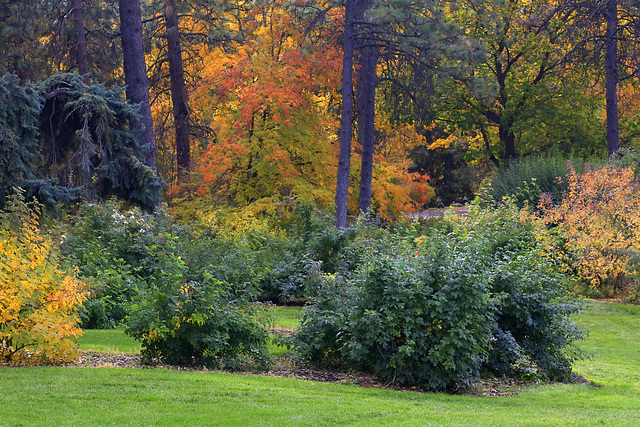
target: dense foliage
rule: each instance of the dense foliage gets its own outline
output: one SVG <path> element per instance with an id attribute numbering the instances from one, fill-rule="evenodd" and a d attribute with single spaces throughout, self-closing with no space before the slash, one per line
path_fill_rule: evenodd
<path id="1" fill-rule="evenodd" d="M 264 314 L 260 315 L 259 306 L 237 299 L 226 284 L 209 276 L 202 282 L 186 282 L 184 275 L 184 264 L 174 263 L 169 269 L 163 268 L 147 285 L 131 308 L 127 321 L 126 333 L 141 341 L 143 361 L 151 362 L 156 358 L 165 363 L 185 365 L 195 364 L 204 366 L 233 368 L 244 362 L 263 367 L 268 359 L 267 347 L 268 319 Z"/>
<path id="2" fill-rule="evenodd" d="M 605 296 L 626 296 L 636 298 L 636 286 L 634 278 L 638 270 L 638 239 L 640 235 L 640 222 L 638 218 L 640 203 L 637 178 L 632 168 L 621 168 L 612 164 L 602 167 L 589 169 L 579 174 L 573 169 L 567 179 L 568 189 L 560 203 L 554 205 L 548 197 L 541 200 L 540 206 L 545 222 L 554 227 L 560 238 L 555 244 L 558 252 L 562 252 L 569 267 L 593 291 L 586 294 Z"/>
<path id="3" fill-rule="evenodd" d="M 90 285 L 91 295 L 81 311 L 84 328 L 107 328 L 125 324 L 130 335 L 142 341 L 145 360 L 150 362 L 157 358 L 167 363 L 231 366 L 247 355 L 252 363 L 263 364 L 266 360 L 266 319 L 254 303 L 257 292 L 257 281 L 261 276 L 259 260 L 253 257 L 250 249 L 239 240 L 232 245 L 224 232 L 212 234 L 203 229 L 176 226 L 166 214 L 159 210 L 154 214 L 147 214 L 138 209 L 124 210 L 119 202 L 113 200 L 105 204 L 87 204 L 82 206 L 72 224 L 64 230 L 63 252 L 68 263 L 80 266 L 79 273 Z"/>
<path id="4" fill-rule="evenodd" d="M 85 298 L 84 286 L 73 275 L 60 268 L 57 251 L 51 240 L 42 235 L 38 223 L 39 204 L 26 204 L 21 192 L 8 199 L 5 210 L 0 211 L 0 362 L 37 363 L 60 363 L 75 360 L 77 347 L 74 339 L 83 333 L 77 326 L 77 309 Z"/>
<path id="5" fill-rule="evenodd" d="M 529 374 L 552 379 L 566 379 L 571 370 L 571 362 L 577 354 L 570 345 L 583 335 L 567 316 L 577 310 L 577 306 L 561 299 L 566 291 L 565 277 L 554 268 L 554 263 L 543 256 L 541 243 L 535 235 L 542 230 L 540 224 L 522 220 L 518 209 L 512 206 L 491 210 L 475 210 L 469 218 L 450 218 L 450 227 L 435 228 L 427 235 L 418 236 L 414 233 L 383 233 L 362 246 L 363 263 L 352 273 L 341 272 L 334 275 L 318 274 L 313 297 L 304 315 L 301 329 L 292 341 L 298 354 L 312 362 L 344 365 L 372 371 L 386 380 L 407 385 L 415 385 L 431 390 L 455 390 L 471 386 L 482 370 L 501 375 L 520 375 Z"/>
<path id="6" fill-rule="evenodd" d="M 161 184 L 154 170 L 144 165 L 141 160 L 143 147 L 138 144 L 132 124 L 137 116 L 137 109 L 126 102 L 121 88 L 108 89 L 103 85 L 85 82 L 79 75 L 59 73 L 40 83 L 19 82 L 14 76 L 5 76 L 0 79 L 0 169 L 0 196 L 10 194 L 14 186 L 24 188 L 28 196 L 34 196 L 49 208 L 60 202 L 67 203 L 76 199 L 97 200 L 115 195 L 151 210 L 159 204 Z"/>
<path id="7" fill-rule="evenodd" d="M 571 161 L 565 158 L 557 156 L 533 156 L 521 159 L 515 159 L 502 166 L 492 177 L 489 187 L 483 190 L 496 201 L 501 201 L 505 196 L 511 198 L 520 208 L 526 203 L 532 206 L 538 205 L 541 194 L 546 193 L 556 205 L 561 202 L 563 195 L 568 187 L 568 178 L 572 170 L 582 170 L 582 161 Z"/>

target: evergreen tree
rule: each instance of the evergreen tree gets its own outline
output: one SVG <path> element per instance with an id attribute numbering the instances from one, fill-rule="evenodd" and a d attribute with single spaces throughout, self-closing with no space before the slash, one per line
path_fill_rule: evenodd
<path id="1" fill-rule="evenodd" d="M 143 152 L 134 135 L 133 125 L 139 117 L 137 109 L 126 102 L 121 88 L 106 89 L 104 85 L 85 83 L 80 75 L 60 73 L 41 83 L 21 86 L 17 77 L 9 75 L 0 78 L 0 204 L 18 187 L 25 189 L 28 197 L 35 197 L 50 208 L 61 202 L 68 202 L 81 198 L 93 200 L 114 196 L 133 202 L 151 211 L 159 202 L 161 185 L 153 169 L 144 165 L 142 161 Z"/>

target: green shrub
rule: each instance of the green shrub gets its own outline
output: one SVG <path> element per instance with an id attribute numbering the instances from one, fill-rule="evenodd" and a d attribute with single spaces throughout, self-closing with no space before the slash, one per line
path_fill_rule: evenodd
<path id="1" fill-rule="evenodd" d="M 154 215 L 145 213 L 137 208 L 124 210 L 121 203 L 113 199 L 103 204 L 84 204 L 80 206 L 77 214 L 64 231 L 62 249 L 67 263 L 78 267 L 79 277 L 91 285 L 89 298 L 85 303 L 81 315 L 83 328 L 113 328 L 122 322 L 127 313 L 127 307 L 150 278 L 165 266 L 155 264 L 149 251 L 153 248 L 160 248 L 172 252 L 177 251 L 174 243 L 177 230 L 172 224 L 169 217 L 160 210 Z"/>
<path id="2" fill-rule="evenodd" d="M 313 280 L 313 270 L 317 268 L 324 273 L 331 273 L 353 269 L 353 261 L 349 256 L 350 247 L 356 233 L 354 228 L 336 229 L 330 216 L 309 204 L 299 204 L 294 207 L 292 216 L 287 225 L 287 235 L 275 246 L 270 247 L 272 264 L 260 284 L 260 300 L 278 303 L 284 303 L 293 298 L 304 298 L 307 293 L 306 287 L 309 282 Z"/>
<path id="3" fill-rule="evenodd" d="M 561 299 L 566 290 L 565 278 L 554 269 L 553 261 L 543 256 L 537 233 L 545 232 L 538 223 L 526 219 L 513 204 L 484 211 L 473 207 L 470 217 L 450 218 L 452 231 L 446 234 L 437 232 L 449 227 L 432 228 L 430 236 L 412 236 L 409 227 L 395 233 L 375 230 L 357 237 L 353 242 L 367 248 L 359 250 L 364 260 L 353 272 L 328 275 L 317 270 L 317 284 L 312 289 L 312 298 L 303 316 L 301 328 L 290 343 L 301 357 L 314 363 L 326 363 L 371 371 L 385 380 L 407 385 L 416 385 L 431 390 L 454 391 L 471 386 L 481 371 L 502 375 L 531 375 L 552 379 L 566 379 L 571 370 L 571 362 L 579 355 L 570 345 L 583 334 L 568 318 L 578 307 Z"/>
<path id="4" fill-rule="evenodd" d="M 223 283 L 212 278 L 203 283 L 190 282 L 184 283 L 183 278 L 175 271 L 156 281 L 142 293 L 138 303 L 133 306 L 127 321 L 126 333 L 142 342 L 142 354 L 144 362 L 150 363 L 157 360 L 167 364 L 190 365 L 199 365 L 218 368 L 235 368 L 249 364 L 263 367 L 268 360 L 267 344 L 268 332 L 268 322 L 265 313 L 261 313 L 258 306 L 247 303 L 231 302 L 227 291 Z"/>
<path id="5" fill-rule="evenodd" d="M 556 253 L 547 251 L 548 231 L 540 219 L 526 210 L 518 209 L 515 204 L 507 199 L 496 207 L 484 209 L 472 205 L 469 215 L 456 218 L 453 234 L 459 241 L 480 240 L 488 247 L 491 258 L 491 265 L 486 267 L 490 276 L 489 289 L 497 303 L 493 308 L 492 340 L 483 369 L 499 375 L 518 375 L 535 373 L 539 377 L 555 380 L 565 380 L 570 372 L 573 361 L 582 356 L 571 344 L 585 335 L 568 317 L 580 309 L 580 304 L 567 298 L 570 279 L 560 272 Z"/>

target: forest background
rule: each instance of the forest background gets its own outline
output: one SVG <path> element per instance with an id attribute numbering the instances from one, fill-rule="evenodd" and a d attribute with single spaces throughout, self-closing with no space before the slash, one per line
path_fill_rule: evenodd
<path id="1" fill-rule="evenodd" d="M 640 140 L 638 73 L 639 5 L 628 0 L 426 1 L 205 1 L 5 0 L 1 1 L 0 70 L 18 77 L 12 84 L 24 88 L 51 78 L 56 73 L 79 73 L 83 80 L 60 76 L 21 97 L 3 92 L 4 110 L 9 111 L 16 102 L 33 106 L 39 118 L 29 124 L 5 111 L 3 128 L 13 131 L 12 144 L 22 141 L 21 167 L 5 165 L 0 193 L 7 194 L 18 184 L 48 203 L 76 198 L 94 199 L 116 194 L 149 208 L 158 202 L 161 179 L 165 199 L 176 216 L 187 219 L 212 207 L 285 217 L 295 202 L 310 202 L 321 208 L 336 208 L 336 224 L 344 227 L 347 215 L 372 210 L 384 219 L 397 218 L 402 212 L 468 201 L 497 167 L 504 166 L 510 159 L 543 153 L 582 158 L 611 154 L 620 147 L 635 147 Z M 124 85 L 131 102 L 140 104 L 141 118 L 119 118 L 122 130 L 137 130 L 138 153 L 130 155 L 134 143 L 126 138 L 105 150 L 105 124 L 119 114 L 131 114 L 123 104 L 119 113 L 96 100 L 117 95 L 111 92 Z"/>

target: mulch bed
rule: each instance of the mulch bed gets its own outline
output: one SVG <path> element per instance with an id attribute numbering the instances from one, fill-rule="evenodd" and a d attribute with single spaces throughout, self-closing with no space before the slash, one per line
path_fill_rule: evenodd
<path id="1" fill-rule="evenodd" d="M 249 374 L 273 377 L 292 378 L 316 382 L 322 382 L 342 384 L 349 384 L 367 388 L 383 388 L 401 391 L 424 391 L 417 387 L 401 387 L 385 384 L 372 375 L 356 372 L 347 372 L 313 369 L 305 367 L 292 366 L 290 361 L 286 361 L 283 357 L 277 361 L 273 369 L 258 371 L 241 371 L 233 373 L 245 375 Z M 142 364 L 140 355 L 126 355 L 91 353 L 82 353 L 75 363 L 65 364 L 70 367 L 127 368 L 150 369 L 160 368 L 184 371 L 206 371 L 206 368 L 190 366 L 180 366 L 159 364 L 153 365 Z M 513 379 L 487 379 L 479 382 L 475 390 L 465 394 L 473 396 L 500 397 L 517 395 L 532 384 Z"/>

